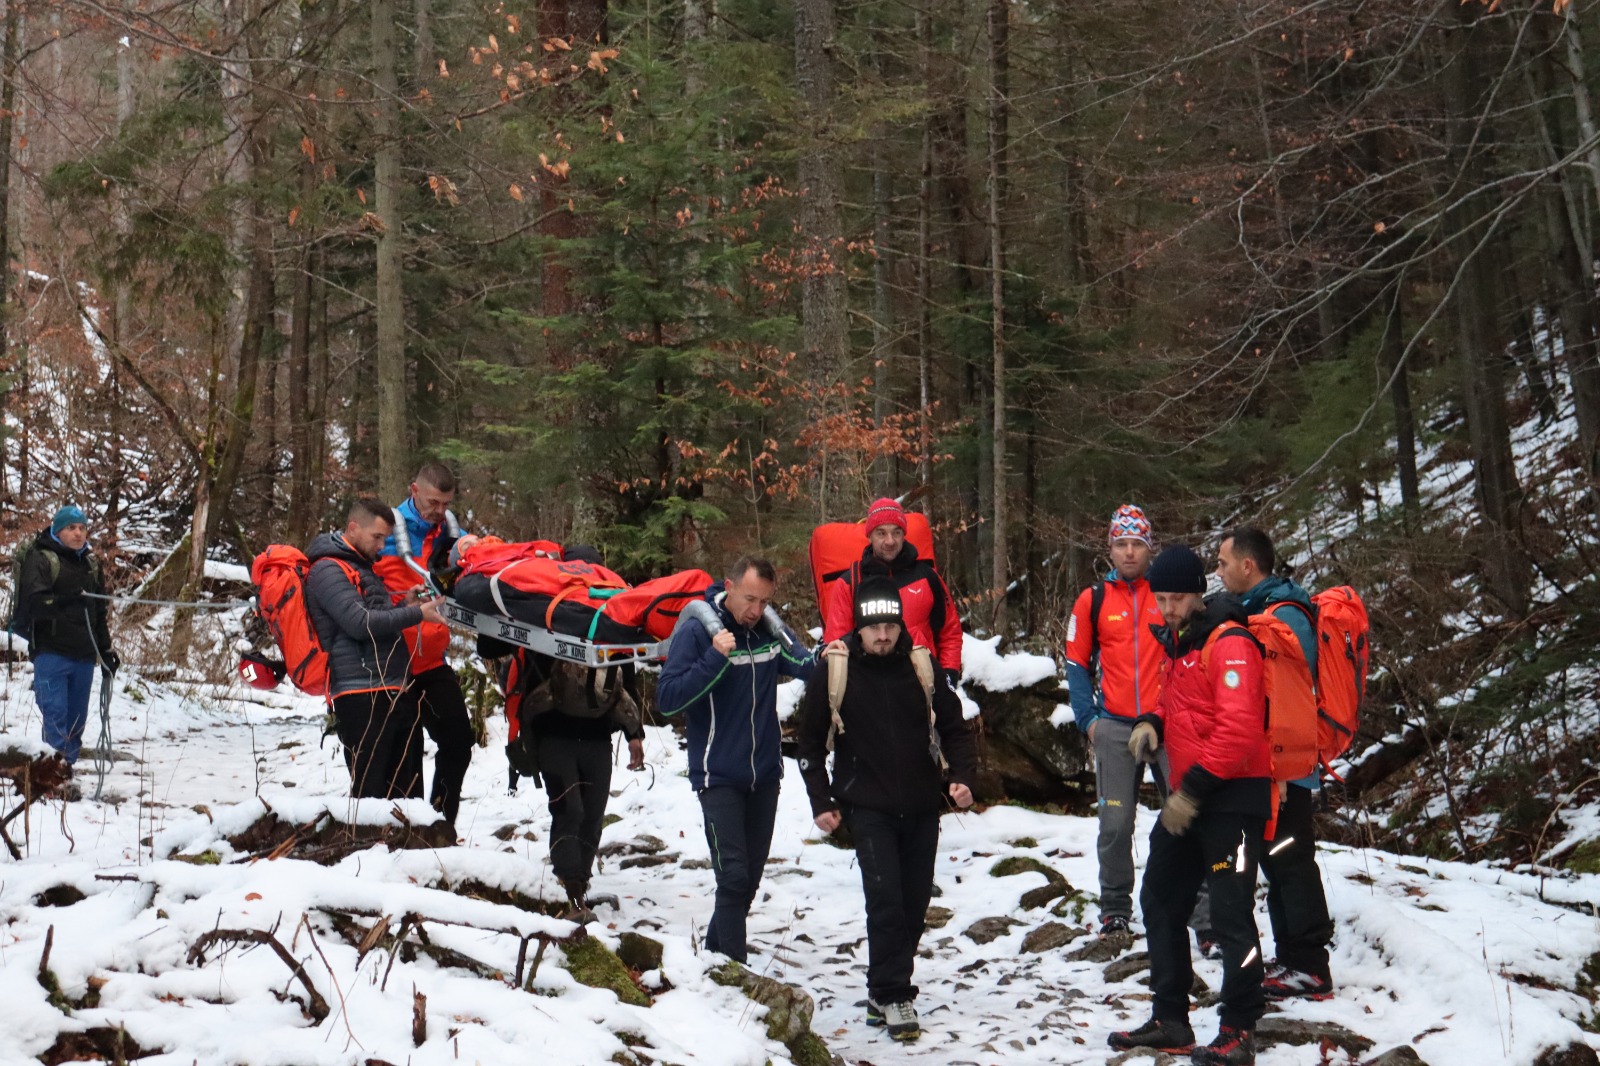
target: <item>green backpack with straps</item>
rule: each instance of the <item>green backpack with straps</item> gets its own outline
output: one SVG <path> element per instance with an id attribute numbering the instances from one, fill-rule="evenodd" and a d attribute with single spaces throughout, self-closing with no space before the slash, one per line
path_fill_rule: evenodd
<path id="1" fill-rule="evenodd" d="M 19 635 L 31 640 L 33 620 L 27 611 L 27 605 L 21 596 L 22 575 L 27 559 L 39 549 L 38 540 L 42 532 L 25 538 L 13 549 L 11 571 L 12 611 L 7 624 L 7 633 Z M 47 550 L 44 555 L 49 573 L 49 583 L 52 587 L 60 577 L 61 563 L 59 554 Z M 91 580 L 99 582 L 101 566 L 98 556 L 91 552 L 87 556 Z"/>

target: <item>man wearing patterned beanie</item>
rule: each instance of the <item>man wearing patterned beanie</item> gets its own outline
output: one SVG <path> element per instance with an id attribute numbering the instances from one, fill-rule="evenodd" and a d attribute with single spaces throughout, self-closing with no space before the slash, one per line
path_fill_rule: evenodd
<path id="1" fill-rule="evenodd" d="M 1165 655 L 1149 628 L 1163 621 L 1145 577 L 1153 556 L 1151 524 L 1139 507 L 1127 503 L 1116 510 L 1108 527 L 1111 568 L 1105 578 L 1082 590 L 1074 604 L 1064 645 L 1070 702 L 1076 723 L 1094 753 L 1099 816 L 1098 853 L 1100 885 L 1101 936 L 1129 936 L 1135 874 L 1132 850 L 1138 789 L 1144 777 L 1144 764 L 1130 755 L 1127 744 L 1135 720 L 1155 707 Z"/>
<path id="2" fill-rule="evenodd" d="M 894 499 L 881 498 L 871 503 L 863 523 L 869 542 L 860 562 L 834 584 L 823 607 L 824 642 L 841 639 L 852 631 L 852 610 L 856 585 L 873 576 L 887 577 L 899 591 L 903 607 L 903 624 L 913 643 L 929 648 L 952 689 L 961 677 L 962 632 L 956 605 L 932 562 L 920 558 L 916 548 L 906 537 L 906 513 Z"/>

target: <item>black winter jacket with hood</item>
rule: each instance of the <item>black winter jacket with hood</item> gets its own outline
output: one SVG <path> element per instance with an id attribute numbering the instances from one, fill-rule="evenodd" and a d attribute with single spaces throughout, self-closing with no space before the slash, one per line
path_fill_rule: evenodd
<path id="1" fill-rule="evenodd" d="M 410 654 L 403 631 L 423 620 L 420 606 L 393 606 L 389 591 L 373 569 L 373 562 L 358 553 L 337 533 L 323 533 L 313 540 L 307 555 L 312 564 L 306 582 L 307 609 L 319 639 L 328 656 L 329 699 L 361 692 L 404 688 L 410 673 Z M 341 562 L 354 570 L 360 585 L 352 581 Z"/>
<path id="2" fill-rule="evenodd" d="M 864 652 L 859 635 L 851 632 L 843 641 L 850 650 L 848 678 L 839 712 L 844 728 L 835 738 L 834 765 L 831 784 L 826 769 L 826 742 L 831 719 L 828 703 L 828 671 L 825 657 L 808 681 L 798 733 L 798 759 L 814 815 L 849 805 L 892 814 L 919 814 L 943 811 L 950 806 L 944 780 L 931 752 L 928 701 L 910 658 L 911 639 L 902 631 L 899 645 L 887 656 Z M 948 781 L 973 787 L 976 776 L 976 743 L 956 695 L 941 678 L 936 680 L 933 691 L 935 723 L 949 768 Z"/>
<path id="3" fill-rule="evenodd" d="M 33 550 L 28 553 L 19 576 L 18 600 L 25 602 L 30 632 L 20 634 L 29 640 L 29 655 L 35 659 L 40 653 L 53 653 L 78 661 L 96 661 L 98 649 L 102 654 L 111 650 L 106 601 L 88 599 L 83 593 L 105 594 L 104 584 L 98 570 L 92 567 L 89 547 L 74 551 L 61 544 L 47 529 L 38 534 Z M 50 556 L 59 561 L 59 574 L 51 581 Z"/>

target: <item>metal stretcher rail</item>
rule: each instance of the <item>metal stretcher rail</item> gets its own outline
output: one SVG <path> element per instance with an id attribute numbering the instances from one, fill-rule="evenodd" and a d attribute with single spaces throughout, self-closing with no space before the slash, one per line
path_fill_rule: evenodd
<path id="1" fill-rule="evenodd" d="M 657 665 L 665 659 L 670 640 L 629 644 L 599 644 L 574 636 L 559 634 L 539 626 L 494 614 L 476 612 L 447 597 L 441 601 L 441 616 L 455 625 L 475 633 L 489 636 L 521 648 L 595 668 L 624 665 Z"/>

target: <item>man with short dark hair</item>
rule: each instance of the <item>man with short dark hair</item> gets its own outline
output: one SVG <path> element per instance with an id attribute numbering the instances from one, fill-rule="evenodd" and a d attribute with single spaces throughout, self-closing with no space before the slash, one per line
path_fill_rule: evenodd
<path id="1" fill-rule="evenodd" d="M 41 713 L 43 740 L 60 754 L 70 769 L 80 755 L 96 663 L 103 664 L 102 684 L 108 684 L 120 661 L 110 644 L 106 600 L 89 598 L 106 592 L 101 566 L 88 544 L 87 517 L 79 507 L 68 504 L 57 510 L 49 528 L 38 533 L 23 557 L 13 614 L 13 628 L 29 641 L 29 655 L 33 662 L 33 690 Z M 62 795 L 75 799 L 76 786 L 67 786 Z"/>
<path id="2" fill-rule="evenodd" d="M 1322 999 L 1333 994 L 1328 948 L 1334 930 L 1316 857 L 1314 813 L 1315 793 L 1321 786 L 1318 773 L 1282 786 L 1274 841 L 1261 858 L 1261 868 L 1268 882 L 1267 900 L 1277 957 L 1269 966 L 1263 983 L 1267 996 L 1276 999 L 1301 996 Z M 1269 535 L 1255 527 L 1241 526 L 1229 531 L 1220 544 L 1216 571 L 1227 591 L 1237 596 L 1249 614 L 1269 613 L 1284 621 L 1295 634 L 1314 679 L 1316 675 L 1318 650 L 1312 602 L 1306 590 L 1288 578 L 1274 575 L 1275 551 Z"/>
<path id="3" fill-rule="evenodd" d="M 372 567 L 394 525 L 393 511 L 377 497 L 362 496 L 351 506 L 343 532 L 320 534 L 306 553 L 312 564 L 306 580 L 306 609 L 328 659 L 328 692 L 339 737 L 350 755 L 353 797 L 399 798 L 408 795 L 403 773 L 408 745 L 420 742 L 416 696 L 408 690 L 410 656 L 403 631 L 422 622 L 440 622 L 438 600 L 417 601 L 415 591 L 398 607 Z"/>
<path id="4" fill-rule="evenodd" d="M 824 643 L 844 637 L 851 632 L 853 593 L 857 583 L 875 575 L 888 578 L 899 590 L 904 610 L 903 624 L 914 642 L 931 650 L 951 688 L 960 682 L 963 636 L 957 607 L 931 560 L 920 558 L 916 546 L 907 539 L 907 514 L 895 500 L 885 497 L 872 502 L 862 523 L 869 539 L 860 562 L 832 586 L 826 603 L 820 605 L 824 620 Z"/>
<path id="5" fill-rule="evenodd" d="M 1164 746 L 1168 755 L 1170 792 L 1152 834 L 1140 898 L 1150 957 L 1151 1019 L 1137 1029 L 1110 1034 L 1109 1045 L 1117 1051 L 1142 1046 L 1176 1054 L 1192 1050 L 1196 1066 L 1249 1066 L 1255 1062 L 1254 1028 L 1264 1009 L 1260 947 L 1253 911 L 1256 871 L 1272 797 L 1272 757 L 1266 731 L 1263 651 L 1245 624 L 1248 616 L 1230 595 L 1205 598 L 1205 566 L 1191 549 L 1175 544 L 1157 556 L 1146 576 L 1165 622 L 1157 631 L 1170 661 L 1156 711 L 1141 716 L 1128 741 L 1130 753 L 1146 761 Z M 1209 892 L 1211 926 L 1221 948 L 1223 969 L 1218 1034 L 1210 1044 L 1196 1048 L 1188 1017 L 1193 968 L 1185 925 L 1203 883 Z"/>
<path id="6" fill-rule="evenodd" d="M 743 555 L 728 568 L 726 581 L 707 588 L 701 609 L 685 611 L 673 634 L 656 692 L 657 706 L 664 715 L 686 714 L 690 784 L 699 796 L 717 885 L 713 914 L 705 932 L 705 946 L 741 963 L 747 960 L 746 922 L 770 848 L 782 772 L 776 690 L 780 677 L 807 678 L 816 660 L 769 608 L 775 590 L 776 570 L 766 559 Z"/>
<path id="7" fill-rule="evenodd" d="M 457 819 L 463 783 L 471 759 L 474 737 L 471 721 L 458 677 L 445 658 L 450 639 L 449 627 L 441 622 L 423 622 L 403 634 L 410 654 L 410 688 L 417 700 L 421 726 L 437 745 L 431 803 L 453 827 Z M 389 590 L 394 604 L 406 602 L 424 586 L 424 577 L 411 563 L 425 570 L 444 570 L 452 547 L 462 534 L 450 507 L 457 490 L 457 480 L 447 465 L 432 461 L 421 468 L 411 484 L 409 497 L 395 508 L 395 524 L 374 567 Z M 408 763 L 402 771 L 408 797 L 423 796 L 423 752 L 420 740 L 408 747 Z"/>
<path id="8" fill-rule="evenodd" d="M 975 742 L 953 690 L 935 683 L 929 649 L 915 648 L 903 624 L 900 592 L 887 577 L 865 577 L 855 589 L 852 633 L 827 648 L 829 670 L 817 669 L 808 682 L 798 738 L 798 758 L 817 826 L 829 834 L 844 823 L 853 839 L 864 890 L 868 941 L 867 1024 L 885 1026 L 892 1039 L 909 1042 L 921 1034 L 914 1003 L 918 990 L 912 982 L 914 962 L 932 890 L 941 812 L 971 806 L 976 770 Z M 843 656 L 844 691 L 838 698 L 836 723 L 832 708 L 834 656 Z M 826 766 L 829 749 L 834 757 L 831 783 Z M 916 665 L 919 655 L 927 674 L 926 687 Z"/>

